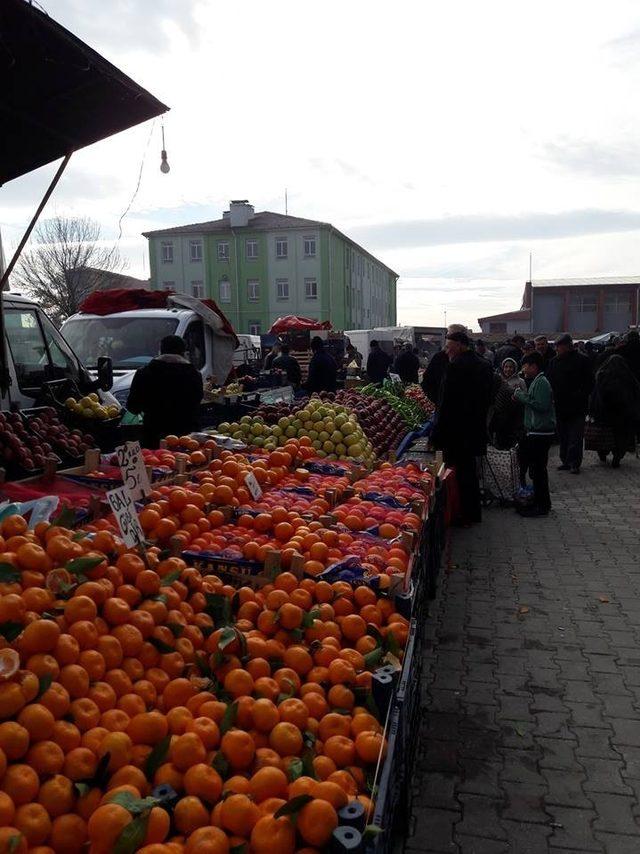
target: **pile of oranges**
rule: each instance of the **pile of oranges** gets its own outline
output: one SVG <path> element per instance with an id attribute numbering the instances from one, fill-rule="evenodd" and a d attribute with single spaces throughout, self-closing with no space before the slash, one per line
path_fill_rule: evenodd
<path id="1" fill-rule="evenodd" d="M 371 814 L 370 776 L 386 752 L 386 741 L 371 699 L 372 673 L 390 650 L 401 659 L 409 627 L 388 598 L 379 598 L 369 587 L 298 578 L 286 570 L 261 589 L 228 587 L 216 575 L 204 575 L 153 545 L 142 555 L 129 550 L 109 531 L 95 528 L 85 535 L 41 522 L 30 532 L 22 516 L 9 516 L 0 525 L 0 852 L 107 854 L 113 852 L 223 854 L 244 844 L 257 854 L 311 854 L 329 844 L 341 808 L 357 798 Z M 162 522 L 171 521 L 194 540 L 223 528 L 224 520 L 204 508 L 228 477 L 238 500 L 240 471 L 233 478 L 226 459 L 210 484 L 204 477 L 197 488 L 162 494 L 140 514 L 146 530 L 163 540 Z M 300 544 L 311 553 L 318 543 L 332 550 L 323 528 L 310 529 Z"/>

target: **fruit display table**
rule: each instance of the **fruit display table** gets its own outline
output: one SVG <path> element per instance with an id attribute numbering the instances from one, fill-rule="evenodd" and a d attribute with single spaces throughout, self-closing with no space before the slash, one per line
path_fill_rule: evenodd
<path id="1" fill-rule="evenodd" d="M 206 461 L 183 473 L 181 483 L 156 483 L 136 511 L 145 540 L 129 549 L 103 503 L 103 515 L 74 529 L 61 519 L 29 526 L 29 517 L 0 514 L 0 812 L 0 841 L 16 852 L 44 845 L 55 851 L 81 850 L 143 852 L 249 851 L 294 854 L 298 849 L 389 851 L 409 778 L 418 707 L 422 631 L 427 615 L 430 575 L 439 561 L 439 475 L 411 463 L 377 461 L 354 413 L 322 412 L 318 401 L 309 412 L 344 437 L 355 435 L 362 454 L 318 454 L 309 435 L 270 434 L 263 443 L 231 451 L 207 436 L 187 437 Z M 163 460 L 161 449 L 147 453 Z"/>

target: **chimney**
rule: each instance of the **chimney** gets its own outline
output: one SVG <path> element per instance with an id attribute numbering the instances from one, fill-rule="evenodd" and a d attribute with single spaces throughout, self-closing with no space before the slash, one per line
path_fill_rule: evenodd
<path id="1" fill-rule="evenodd" d="M 230 203 L 230 209 L 228 213 L 229 223 L 231 228 L 242 227 L 246 227 L 249 223 L 250 219 L 255 215 L 254 207 L 246 200 L 232 200 Z M 225 211 L 224 218 L 227 218 L 227 214 Z"/>

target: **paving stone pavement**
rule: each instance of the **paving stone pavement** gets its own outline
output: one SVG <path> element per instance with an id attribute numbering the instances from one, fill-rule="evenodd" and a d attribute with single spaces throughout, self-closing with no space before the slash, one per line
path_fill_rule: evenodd
<path id="1" fill-rule="evenodd" d="M 640 845 L 640 461 L 626 456 L 619 471 L 603 466 L 588 452 L 580 476 L 555 472 L 556 457 L 550 461 L 553 513 L 545 519 L 521 519 L 512 510 L 489 509 L 481 526 L 452 532 L 450 555 L 444 560 L 437 599 L 432 603 L 425 646 L 421 729 L 412 782 L 412 815 L 405 842 L 406 851 L 470 854 L 574 854 L 578 852 L 639 853 Z"/>

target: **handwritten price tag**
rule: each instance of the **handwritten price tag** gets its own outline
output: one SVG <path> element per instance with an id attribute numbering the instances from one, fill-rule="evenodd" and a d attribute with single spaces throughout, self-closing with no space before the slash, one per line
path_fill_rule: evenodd
<path id="1" fill-rule="evenodd" d="M 128 442 L 115 449 L 124 484 L 129 489 L 134 501 L 146 496 L 152 491 L 139 442 Z"/>
<path id="2" fill-rule="evenodd" d="M 251 495 L 254 500 L 258 500 L 263 494 L 261 487 L 253 473 L 250 473 L 245 476 L 245 483 Z"/>
<path id="3" fill-rule="evenodd" d="M 130 547 L 135 547 L 144 541 L 144 535 L 136 511 L 133 497 L 127 487 L 123 486 L 106 493 L 106 497 L 115 516 L 125 544 Z"/>

